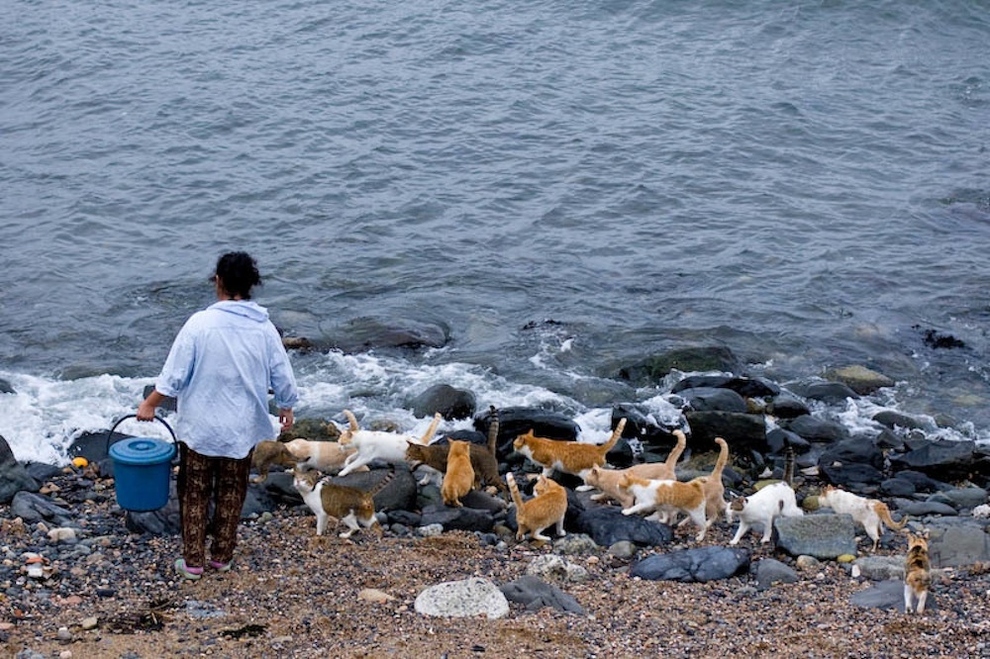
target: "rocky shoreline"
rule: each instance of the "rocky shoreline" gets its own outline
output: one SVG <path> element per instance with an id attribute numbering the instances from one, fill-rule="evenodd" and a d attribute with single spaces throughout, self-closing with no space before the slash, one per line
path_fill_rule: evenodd
<path id="1" fill-rule="evenodd" d="M 736 548 L 727 545 L 736 527 L 719 520 L 702 543 L 693 542 L 693 531 L 621 515 L 616 507 L 593 502 L 573 478 L 559 476 L 570 492 L 565 536 L 544 547 L 514 540 L 514 510 L 493 493 L 473 492 L 460 510 L 442 506 L 437 485 L 400 465 L 349 475 L 340 481 L 366 488 L 390 468 L 395 477 L 375 498 L 386 533 L 379 540 L 372 534 L 315 537 L 313 516 L 300 502 L 288 475 L 272 472 L 265 484 L 251 486 L 233 570 L 191 583 L 178 581 L 171 566 L 179 546 L 174 495 L 163 509 L 149 513 L 125 513 L 116 503 L 105 434 L 79 438 L 70 454 L 88 457 L 87 468 L 17 463 L 0 437 L 0 644 L 6 657 L 270 656 L 506 656 L 522 652 L 571 657 L 708 656 L 990 656 L 990 624 L 984 615 L 990 590 L 990 544 L 986 517 L 990 454 L 975 442 L 928 439 L 921 420 L 890 410 L 879 411 L 869 432 L 853 434 L 834 418 L 843 401 L 890 386 L 882 375 L 853 366 L 820 381 L 782 386 L 746 376 L 690 376 L 679 381 L 667 396 L 681 408 L 690 446 L 677 471 L 682 479 L 705 473 L 714 461 L 714 436 L 728 438 L 732 457 L 723 477 L 728 493 L 749 494 L 761 479 L 779 477 L 787 449 L 796 454 L 798 499 L 810 513 L 804 526 L 776 524 L 772 542 L 763 546 L 752 532 Z M 875 555 L 849 517 L 816 509 L 816 494 L 826 483 L 883 500 L 913 528 L 928 528 L 936 577 L 928 611 L 920 616 L 904 615 L 900 580 L 906 543 L 901 533 L 886 532 Z M 532 408 L 499 409 L 499 470 L 514 472 L 522 483 L 535 467 L 511 451 L 511 437 L 532 427 L 545 436 L 574 440 L 578 428 L 565 414 Z M 615 404 L 612 419 L 627 418 L 626 433 L 608 457 L 614 467 L 664 458 L 674 442 L 670 431 L 635 404 Z M 473 415 L 475 429 L 450 436 L 484 443 L 491 417 L 474 411 L 470 393 L 442 386 L 419 397 L 423 411 Z M 295 435 L 331 441 L 335 425 L 316 419 L 301 423 Z"/>

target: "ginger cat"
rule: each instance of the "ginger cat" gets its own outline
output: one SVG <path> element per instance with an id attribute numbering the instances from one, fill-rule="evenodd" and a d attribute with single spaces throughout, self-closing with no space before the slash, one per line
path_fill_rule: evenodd
<path id="1" fill-rule="evenodd" d="M 857 523 L 862 525 L 868 536 L 873 542 L 872 551 L 876 551 L 885 525 L 894 530 L 901 530 L 907 524 L 908 518 L 905 514 L 898 524 L 892 519 L 888 506 L 879 500 L 865 498 L 829 485 L 824 488 L 819 496 L 819 503 L 830 508 L 837 514 L 850 514 Z"/>
<path id="2" fill-rule="evenodd" d="M 331 483 L 316 469 L 304 470 L 297 468 L 294 473 L 294 485 L 306 504 L 315 514 L 317 519 L 316 534 L 322 536 L 328 525 L 329 520 L 333 519 L 335 524 L 342 522 L 350 529 L 340 534 L 340 538 L 348 538 L 362 526 L 366 529 L 376 525 L 376 532 L 381 536 L 381 529 L 377 522 L 373 496 L 387 485 L 395 475 L 392 471 L 370 491 Z"/>
<path id="3" fill-rule="evenodd" d="M 441 492 L 444 504 L 461 508 L 460 498 L 466 495 L 473 487 L 475 480 L 475 473 L 471 464 L 469 443 L 465 441 L 455 440 L 450 442 L 449 450 L 447 458 L 447 466 L 442 483 Z"/>
<path id="4" fill-rule="evenodd" d="M 624 508 L 634 505 L 634 499 L 632 495 L 618 486 L 623 475 L 628 474 L 647 480 L 676 480 L 676 464 L 686 447 L 686 436 L 682 431 L 674 429 L 673 433 L 678 441 L 664 462 L 638 464 L 621 470 L 612 470 L 597 466 L 590 468 L 584 479 L 586 485 L 599 489 L 600 493 L 591 496 L 591 500 L 600 501 L 610 499 L 616 501 Z"/>
<path id="5" fill-rule="evenodd" d="M 739 526 L 729 545 L 736 545 L 753 524 L 763 524 L 763 535 L 760 543 L 770 542 L 773 528 L 773 522 L 776 517 L 792 517 L 803 516 L 803 512 L 797 505 L 795 492 L 787 482 L 776 482 L 765 486 L 750 497 L 738 497 L 732 501 L 726 512 L 728 522 L 739 519 Z"/>
<path id="6" fill-rule="evenodd" d="M 533 539 L 542 542 L 550 542 L 551 538 L 541 533 L 544 529 L 554 526 L 558 536 L 565 536 L 564 521 L 567 509 L 567 492 L 564 487 L 542 474 L 538 476 L 534 491 L 534 497 L 524 502 L 522 498 L 512 472 L 506 474 L 506 479 L 516 510 L 517 531 L 516 538 L 520 542 L 528 532 Z"/>
<path id="7" fill-rule="evenodd" d="M 706 498 L 706 522 L 710 525 L 727 510 L 728 506 L 724 498 L 725 489 L 722 480 L 722 473 L 728 461 L 729 454 L 727 442 L 722 437 L 718 437 L 714 440 L 720 447 L 720 453 L 711 473 L 707 476 L 703 476 L 693 479 L 701 483 Z M 688 521 L 686 517 L 679 525 L 684 525 Z"/>
<path id="8" fill-rule="evenodd" d="M 923 613 L 931 582 L 930 560 L 928 553 L 928 535 L 926 531 L 918 535 L 908 532 L 908 550 L 905 562 L 904 595 L 904 607 L 906 613 Z M 913 599 L 917 602 L 915 607 L 911 607 Z"/>
<path id="9" fill-rule="evenodd" d="M 523 455 L 541 466 L 543 475 L 549 478 L 554 469 L 584 478 L 592 467 L 606 465 L 606 455 L 616 444 L 626 424 L 626 419 L 622 418 L 617 424 L 609 439 L 602 445 L 549 439 L 535 436 L 531 430 L 524 434 L 517 436 L 513 443 L 513 448 Z"/>
<path id="10" fill-rule="evenodd" d="M 635 501 L 633 505 L 622 510 L 624 516 L 646 512 L 655 512 L 657 518 L 670 510 L 684 512 L 700 528 L 696 540 L 700 542 L 704 539 L 708 526 L 705 515 L 706 505 L 705 493 L 702 484 L 696 480 L 687 483 L 674 480 L 649 480 L 626 474 L 620 479 L 619 486 L 631 494 Z"/>
<path id="11" fill-rule="evenodd" d="M 418 439 L 410 435 L 380 431 L 362 430 L 351 410 L 343 410 L 349 421 L 349 428 L 342 431 L 338 444 L 351 447 L 355 451 L 346 457 L 343 468 L 338 475 L 345 476 L 377 459 L 394 464 L 405 462 L 406 450 L 409 441 L 416 441 L 426 445 L 435 433 L 442 416 L 437 412 L 429 427 L 422 437 Z"/>
<path id="12" fill-rule="evenodd" d="M 499 426 L 498 417 L 494 416 L 489 427 L 487 447 L 472 443 L 469 446 L 471 463 L 475 476 L 474 487 L 493 486 L 501 492 L 506 492 L 506 487 L 499 474 L 498 463 L 495 452 Z M 425 445 L 415 442 L 408 442 L 406 453 L 406 458 L 412 469 L 422 464 L 442 473 L 446 472 L 449 444 L 433 444 Z"/>

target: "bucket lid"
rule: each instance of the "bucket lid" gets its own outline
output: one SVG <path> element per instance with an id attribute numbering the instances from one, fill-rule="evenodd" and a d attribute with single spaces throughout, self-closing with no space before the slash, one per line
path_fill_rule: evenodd
<path id="1" fill-rule="evenodd" d="M 174 444 L 157 438 L 141 437 L 133 437 L 113 443 L 109 451 L 110 457 L 116 462 L 133 465 L 156 464 L 170 461 L 175 451 Z"/>

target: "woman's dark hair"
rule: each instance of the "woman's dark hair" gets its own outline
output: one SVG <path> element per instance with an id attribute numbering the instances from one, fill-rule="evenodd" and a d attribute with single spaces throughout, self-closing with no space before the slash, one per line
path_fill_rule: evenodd
<path id="1" fill-rule="evenodd" d="M 215 275 L 221 280 L 224 290 L 232 296 L 247 300 L 251 298 L 250 292 L 253 287 L 263 284 L 255 260 L 248 254 L 244 252 L 229 252 L 224 254 L 219 258 L 216 266 Z"/>

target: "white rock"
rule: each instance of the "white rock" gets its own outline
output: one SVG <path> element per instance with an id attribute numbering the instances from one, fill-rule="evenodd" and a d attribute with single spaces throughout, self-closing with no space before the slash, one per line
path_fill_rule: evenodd
<path id="1" fill-rule="evenodd" d="M 419 614 L 441 617 L 474 617 L 480 615 L 486 615 L 488 619 L 502 618 L 510 612 L 507 598 L 493 582 L 480 578 L 472 578 L 466 580 L 441 583 L 426 589 L 419 594 L 415 601 L 415 609 Z"/>

